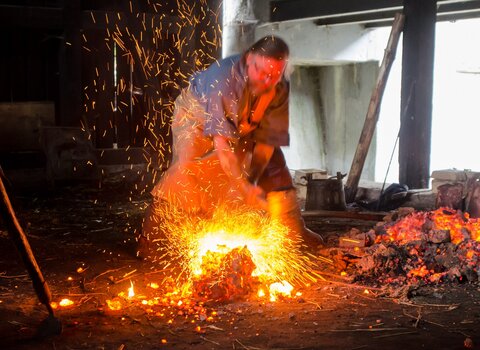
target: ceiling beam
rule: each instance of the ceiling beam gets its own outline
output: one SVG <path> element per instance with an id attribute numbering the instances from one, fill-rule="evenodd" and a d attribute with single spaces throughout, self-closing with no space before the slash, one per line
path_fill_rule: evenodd
<path id="1" fill-rule="evenodd" d="M 329 16 L 341 13 L 347 13 L 369 11 L 376 9 L 385 9 L 399 7 L 403 6 L 403 0 L 356 0 L 352 1 L 326 0 L 275 0 L 270 2 L 270 17 L 272 22 L 300 19 L 315 17 Z"/>
<path id="2" fill-rule="evenodd" d="M 385 21 L 385 17 L 393 20 L 393 14 L 403 8 L 403 0 L 356 0 L 352 1 L 324 0 L 275 0 L 270 3 L 270 17 L 272 22 L 310 18 L 316 18 L 317 25 L 326 25 L 352 23 L 365 23 L 379 21 Z M 454 16 L 457 13 L 462 13 L 462 19 L 465 18 L 467 11 L 472 12 L 472 17 L 475 17 L 474 12 L 480 8 L 480 1 L 476 0 L 437 0 L 437 13 L 450 13 Z"/>

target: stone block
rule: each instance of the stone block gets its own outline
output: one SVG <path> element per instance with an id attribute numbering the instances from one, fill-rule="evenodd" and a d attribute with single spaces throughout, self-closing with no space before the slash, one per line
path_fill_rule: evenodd
<path id="1" fill-rule="evenodd" d="M 459 182 L 466 181 L 467 179 L 466 171 L 464 170 L 452 169 L 445 169 L 443 170 L 434 170 L 431 175 L 432 178 L 438 180 L 450 181 L 455 182 Z"/>
<path id="2" fill-rule="evenodd" d="M 326 170 L 316 169 L 298 169 L 300 170 L 295 170 L 293 179 L 295 183 L 303 185 L 307 184 L 309 180 L 313 180 L 326 179 L 329 177 L 327 172 Z"/>

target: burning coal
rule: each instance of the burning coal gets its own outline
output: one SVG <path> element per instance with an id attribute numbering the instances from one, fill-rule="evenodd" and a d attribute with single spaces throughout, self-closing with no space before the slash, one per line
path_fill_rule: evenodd
<path id="1" fill-rule="evenodd" d="M 413 212 L 395 221 L 379 224 L 375 229 L 365 233 L 353 232 L 351 239 L 363 243 L 368 248 L 362 249 L 355 247 L 353 252 L 344 253 L 341 258 L 336 258 L 352 269 L 351 273 L 356 280 L 381 284 L 424 283 L 437 283 L 443 281 L 452 281 L 460 282 L 464 281 L 475 282 L 480 280 L 480 223 L 478 219 L 472 219 L 465 213 L 447 208 L 441 208 L 430 212 Z"/>

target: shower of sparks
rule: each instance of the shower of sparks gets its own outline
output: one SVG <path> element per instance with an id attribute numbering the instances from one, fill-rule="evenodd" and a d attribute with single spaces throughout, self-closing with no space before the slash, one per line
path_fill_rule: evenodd
<path id="1" fill-rule="evenodd" d="M 313 265 L 308 256 L 299 251 L 302 241 L 299 236 L 291 232 L 284 226 L 260 212 L 247 208 L 234 209 L 223 207 L 218 208 L 210 219 L 197 216 L 193 216 L 174 210 L 169 206 L 162 206 L 160 217 L 164 219 L 159 236 L 152 239 L 156 246 L 156 257 L 163 266 L 177 270 L 177 282 L 184 290 L 191 291 L 193 285 L 198 286 L 202 283 L 208 284 L 208 288 L 221 285 L 228 274 L 237 274 L 237 278 L 242 279 L 242 286 L 247 283 L 247 279 L 252 278 L 252 284 L 257 280 L 256 289 L 249 291 L 256 294 L 262 286 L 269 287 L 273 282 L 283 286 L 292 285 L 304 285 L 317 279 L 313 272 Z"/>
<path id="2" fill-rule="evenodd" d="M 174 99 L 187 84 L 193 72 L 207 68 L 215 60 L 221 44 L 220 8 L 211 8 L 206 0 L 201 0 L 193 2 L 184 0 L 168 1 L 145 0 L 140 2 L 130 1 L 115 11 L 92 11 L 88 17 L 94 30 L 86 29 L 82 36 L 82 43 L 87 58 L 91 63 L 91 81 L 85 86 L 83 99 L 86 118 L 82 123 L 94 132 L 88 137 L 95 137 L 95 142 L 101 145 L 116 144 L 120 147 L 134 146 L 147 148 L 146 159 L 149 169 L 153 174 L 149 180 L 153 185 L 158 179 L 158 172 L 167 168 L 171 157 L 170 126 Z M 103 32 L 98 28 L 104 28 L 103 38 L 99 38 L 98 34 Z M 123 134 L 119 134 L 119 129 L 123 130 Z M 147 184 L 143 177 L 141 182 Z"/>
<path id="3" fill-rule="evenodd" d="M 152 176 L 147 177 L 139 170 L 140 182 L 145 188 L 134 187 L 136 192 L 144 193 L 147 187 L 158 182 L 161 172 L 169 167 L 171 155 L 171 121 L 175 99 L 182 88 L 186 87 L 193 73 L 206 68 L 215 61 L 221 44 L 220 8 L 211 8 L 206 0 L 192 1 L 183 0 L 169 1 L 146 0 L 141 2 L 130 1 L 116 11 L 91 11 L 90 17 L 93 30 L 85 29 L 82 42 L 86 61 L 91 63 L 90 81 L 83 88 L 85 117 L 81 124 L 98 147 L 115 147 L 124 148 L 130 160 L 130 147 L 142 147 L 147 151 L 142 154 Z M 163 293 L 170 293 L 175 300 L 183 301 L 176 296 L 191 293 L 193 285 L 208 277 L 211 283 L 220 282 L 214 280 L 225 277 L 220 269 L 212 276 L 205 276 L 205 269 L 214 263 L 225 264 L 227 255 L 233 259 L 241 259 L 242 263 L 251 261 L 252 279 L 258 282 L 258 290 L 253 293 L 273 300 L 282 294 L 290 295 L 293 287 L 316 280 L 308 257 L 300 253 L 301 239 L 288 232 L 287 228 L 257 212 L 244 209 L 230 210 L 219 208 L 212 217 L 189 216 L 171 209 L 160 214 L 165 220 L 162 229 L 165 235 L 151 239 L 157 247 L 155 260 L 161 262 L 165 270 L 171 270 L 176 279 L 175 288 L 166 288 L 162 282 Z M 109 310 L 120 310 L 126 299 L 137 300 L 131 284 L 128 293 L 107 301 Z M 143 300 L 147 305 L 163 303 L 157 300 Z M 158 291 L 159 285 L 152 282 L 150 288 Z"/>

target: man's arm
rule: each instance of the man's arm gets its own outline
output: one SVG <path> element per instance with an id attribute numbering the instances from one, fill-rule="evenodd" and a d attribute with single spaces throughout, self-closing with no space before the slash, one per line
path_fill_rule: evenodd
<path id="1" fill-rule="evenodd" d="M 234 152 L 227 138 L 223 136 L 217 135 L 213 137 L 214 145 L 215 150 L 219 158 L 221 166 L 224 171 L 233 183 L 239 185 L 246 181 L 241 170 L 240 164 L 237 157 Z"/>
<path id="2" fill-rule="evenodd" d="M 262 143 L 257 143 L 254 147 L 248 178 L 251 183 L 256 185 L 268 164 L 273 154 L 274 150 L 274 146 Z"/>
<path id="3" fill-rule="evenodd" d="M 222 168 L 229 178 L 232 183 L 238 187 L 244 196 L 247 204 L 258 205 L 264 207 L 266 204 L 262 198 L 263 192 L 260 188 L 250 183 L 246 178 L 242 170 L 238 159 L 229 143 L 227 137 L 215 135 L 213 138 L 215 150 L 218 156 Z"/>

